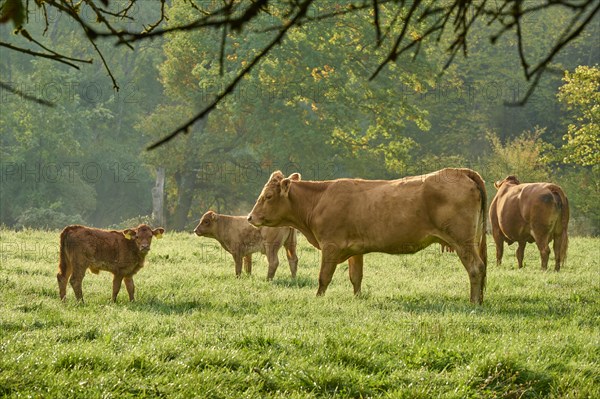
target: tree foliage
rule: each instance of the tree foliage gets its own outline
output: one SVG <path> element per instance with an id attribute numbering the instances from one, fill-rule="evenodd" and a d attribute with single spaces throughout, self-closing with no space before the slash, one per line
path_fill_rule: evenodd
<path id="1" fill-rule="evenodd" d="M 600 166 L 600 70 L 597 65 L 592 67 L 586 66 L 578 66 L 573 73 L 565 70 L 564 85 L 560 87 L 558 94 L 559 100 L 564 103 L 574 116 L 575 122 L 568 125 L 568 131 L 564 138 L 567 143 L 564 148 L 567 154 L 564 161 L 584 166 Z"/>
<path id="2" fill-rule="evenodd" d="M 322 22 L 350 14 L 368 15 L 374 36 L 370 46 L 383 49 L 385 55 L 378 57 L 378 65 L 372 69 L 371 80 L 390 64 L 399 60 L 404 53 L 417 58 L 427 43 L 445 41 L 448 56 L 444 68 L 449 67 L 460 52 L 467 55 L 470 44 L 470 34 L 480 22 L 492 26 L 494 31 L 489 37 L 492 44 L 512 32 L 516 38 L 516 51 L 523 74 L 532 84 L 518 103 L 522 104 L 528 99 L 555 57 L 570 43 L 584 32 L 600 9 L 600 4 L 592 0 L 577 2 L 566 0 L 526 4 L 520 1 L 506 0 L 499 2 L 467 0 L 435 1 L 365 1 L 332 6 L 323 0 L 314 0 L 273 2 L 268 0 L 248 2 L 237 0 L 207 7 L 192 0 L 184 1 L 198 13 L 191 19 L 179 25 L 162 26 L 165 16 L 165 0 L 154 3 L 155 18 L 145 19 L 131 15 L 137 0 L 130 0 L 123 5 L 110 0 L 88 0 L 78 3 L 54 0 L 30 2 L 43 16 L 48 30 L 48 11 L 52 10 L 75 22 L 97 54 L 117 91 L 119 86 L 97 42 L 99 38 L 114 38 L 117 43 L 132 47 L 132 43 L 154 38 L 175 32 L 203 31 L 217 29 L 221 31 L 219 70 L 221 75 L 227 55 L 225 49 L 229 32 L 239 35 L 256 28 L 256 21 L 274 15 L 281 16 L 270 26 L 260 28 L 259 32 L 270 34 L 252 57 L 240 68 L 212 101 L 202 107 L 194 116 L 149 148 L 154 148 L 187 131 L 192 124 L 206 116 L 222 100 L 233 92 L 235 87 L 279 44 L 285 44 L 284 40 L 294 28 L 312 24 L 325 28 Z M 90 62 L 89 59 L 71 57 L 47 47 L 28 31 L 30 0 L 6 0 L 1 9 L 0 24 L 12 21 L 18 35 L 44 51 L 40 51 L 2 41 L 0 46 L 36 57 L 46 57 L 79 69 L 78 64 Z M 559 34 L 551 45 L 540 55 L 528 40 L 532 37 L 524 20 L 533 15 L 543 15 L 547 10 L 569 9 L 573 14 L 564 24 L 552 27 Z M 25 95 L 4 82 L 2 86 L 16 94 Z M 133 26 L 120 26 L 116 21 L 133 21 Z M 94 24 L 84 18 L 85 11 L 95 19 Z M 392 17 L 385 18 L 385 6 L 392 11 Z M 364 48 L 354 48 L 355 54 Z"/>

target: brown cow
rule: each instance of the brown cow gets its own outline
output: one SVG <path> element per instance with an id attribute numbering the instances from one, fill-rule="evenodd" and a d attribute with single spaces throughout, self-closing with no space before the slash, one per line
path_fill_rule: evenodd
<path id="1" fill-rule="evenodd" d="M 249 275 L 251 272 L 252 254 L 259 251 L 266 255 L 269 264 L 267 277 L 268 281 L 273 279 L 279 264 L 278 252 L 282 245 L 285 247 L 292 278 L 296 277 L 298 259 L 296 253 L 296 233 L 294 229 L 286 227 L 280 228 L 263 227 L 257 228 L 251 225 L 244 216 L 233 216 L 218 214 L 212 211 L 208 211 L 202 217 L 194 231 L 197 235 L 216 239 L 226 251 L 234 257 L 236 276 L 241 276 L 243 258 L 244 269 Z"/>
<path id="2" fill-rule="evenodd" d="M 504 242 L 511 244 L 518 241 L 518 247 L 516 252 L 519 268 L 523 267 L 524 250 L 527 242 L 531 243 L 535 242 L 541 254 L 541 268 L 546 271 L 550 253 L 549 243 L 554 239 L 555 270 L 559 271 L 565 260 L 568 244 L 568 237 L 567 232 L 569 217 L 569 209 L 568 200 L 562 188 L 557 185 L 549 183 L 535 183 L 521 184 L 515 176 L 509 176 L 502 180 L 495 182 L 495 186 L 498 191 L 491 204 L 489 212 L 492 229 L 492 233 L 496 246 L 497 265 L 501 264 Z"/>
<path id="3" fill-rule="evenodd" d="M 134 284 L 133 277 L 144 265 L 145 258 L 150 249 L 151 242 L 153 237 L 160 238 L 164 232 L 164 228 L 151 229 L 148 225 L 142 224 L 135 228 L 119 231 L 98 229 L 77 225 L 66 226 L 61 233 L 60 240 L 60 253 L 59 270 L 57 277 L 61 301 L 65 299 L 67 283 L 69 280 L 77 299 L 83 301 L 82 282 L 87 268 L 93 273 L 98 274 L 100 270 L 108 271 L 114 274 L 112 300 L 115 301 L 124 278 L 130 301 L 134 301 Z"/>
<path id="4" fill-rule="evenodd" d="M 264 187 L 248 219 L 255 226 L 292 226 L 304 234 L 310 243 L 322 251 L 321 265 L 317 295 L 323 295 L 332 278 L 336 265 L 348 259 L 350 279 L 353 285 L 355 294 L 360 293 L 363 270 L 363 255 L 372 252 L 399 254 L 414 253 L 436 242 L 454 248 L 469 275 L 471 288 L 470 301 L 482 304 L 485 283 L 487 258 L 485 237 L 486 195 L 484 183 L 478 173 L 468 169 L 444 169 L 430 174 L 390 181 L 378 180 L 344 179 L 329 181 L 300 181 L 300 174 L 294 173 L 287 178 L 279 171 L 274 172 Z"/>

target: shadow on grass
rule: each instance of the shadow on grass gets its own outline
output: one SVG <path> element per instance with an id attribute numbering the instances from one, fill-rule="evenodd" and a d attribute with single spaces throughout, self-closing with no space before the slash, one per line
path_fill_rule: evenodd
<path id="1" fill-rule="evenodd" d="M 207 301 L 193 300 L 174 302 L 176 301 L 167 301 L 154 297 L 142 302 L 138 301 L 128 304 L 130 309 L 136 311 L 141 311 L 149 313 L 162 314 L 166 315 L 173 314 L 188 314 L 197 311 L 213 310 L 217 307 L 214 302 Z"/>
<path id="2" fill-rule="evenodd" d="M 451 296 L 438 294 L 434 297 L 428 296 L 411 296 L 403 295 L 376 299 L 371 304 L 374 308 L 385 310 L 393 310 L 413 313 L 446 314 L 450 313 L 459 314 L 470 314 L 503 315 L 513 317 L 523 317 L 537 319 L 546 319 L 550 317 L 566 317 L 576 311 L 577 304 L 564 300 L 559 300 L 541 297 L 522 297 L 515 295 L 508 295 L 504 294 L 496 295 L 488 293 L 482 305 L 471 304 L 465 296 Z"/>
<path id="3" fill-rule="evenodd" d="M 317 289 L 317 281 L 313 278 L 303 276 L 301 277 L 297 277 L 293 280 L 291 277 L 281 278 L 279 279 L 275 278 L 272 283 L 274 286 L 290 288 L 307 288 L 305 287 L 313 288 Z"/>

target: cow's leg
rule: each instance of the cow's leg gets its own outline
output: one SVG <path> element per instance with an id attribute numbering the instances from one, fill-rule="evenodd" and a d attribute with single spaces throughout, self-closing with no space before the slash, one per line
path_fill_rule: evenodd
<path id="1" fill-rule="evenodd" d="M 550 253 L 549 240 L 545 237 L 540 238 L 542 239 L 538 239 L 536 236 L 536 244 L 540 252 L 541 256 L 541 266 L 542 270 L 547 270 L 547 267 Z"/>
<path id="2" fill-rule="evenodd" d="M 285 241 L 284 246 L 286 250 L 286 254 L 292 278 L 296 278 L 297 271 L 297 267 L 298 259 L 296 251 L 296 236 L 295 232 L 291 232 L 287 240 Z"/>
<path id="3" fill-rule="evenodd" d="M 243 268 L 246 273 L 250 275 L 252 270 L 252 254 L 249 254 L 243 257 Z"/>
<path id="4" fill-rule="evenodd" d="M 468 243 L 464 245 L 457 247 L 456 251 L 460 259 L 468 273 L 470 282 L 470 302 L 478 304 L 482 304 L 483 300 L 483 291 L 485 287 L 486 275 L 486 266 L 480 257 L 476 246 L 472 244 Z"/>
<path id="5" fill-rule="evenodd" d="M 129 300 L 132 301 L 134 301 L 135 288 L 134 281 L 132 277 L 125 277 L 124 280 L 127 291 L 129 296 Z"/>
<path id="6" fill-rule="evenodd" d="M 235 267 L 235 271 L 236 277 L 240 277 L 242 272 L 242 255 L 240 254 L 234 254 L 233 257 L 234 257 Z"/>
<path id="7" fill-rule="evenodd" d="M 555 259 L 555 271 L 560 271 L 561 264 L 563 261 L 561 253 L 562 241 L 562 235 L 557 233 L 554 237 L 553 248 Z"/>
<path id="8" fill-rule="evenodd" d="M 274 244 L 266 246 L 266 253 L 268 264 L 268 269 L 267 280 L 272 280 L 277 270 L 279 264 L 278 251 L 281 246 Z"/>
<path id="9" fill-rule="evenodd" d="M 523 265 L 524 253 L 526 245 L 526 241 L 519 241 L 518 243 L 518 247 L 516 251 L 516 255 L 518 263 L 518 267 L 519 269 L 523 268 Z"/>
<path id="10" fill-rule="evenodd" d="M 363 254 L 353 256 L 348 259 L 349 271 L 349 276 L 354 289 L 354 294 L 356 295 L 360 294 L 361 290 L 361 285 L 363 274 Z"/>
<path id="11" fill-rule="evenodd" d="M 496 250 L 496 256 L 497 266 L 500 266 L 502 262 L 503 253 L 504 245 L 504 241 L 500 235 L 495 233 L 494 232 L 493 237 L 495 242 Z"/>
<path id="12" fill-rule="evenodd" d="M 72 287 L 75 294 L 77 300 L 83 302 L 82 285 L 82 281 L 85 275 L 86 268 L 79 267 L 81 268 L 74 268 L 73 273 L 70 278 L 70 283 Z"/>
<path id="13" fill-rule="evenodd" d="M 337 262 L 326 261 L 322 258 L 320 271 L 319 276 L 319 284 L 317 294 L 317 296 L 321 296 L 325 294 L 326 290 L 332 279 L 334 273 L 337 266 Z"/>
<path id="14" fill-rule="evenodd" d="M 120 290 L 122 281 L 123 280 L 123 276 L 116 274 L 115 274 L 113 278 L 112 298 L 112 302 L 116 302 L 117 296 Z"/>

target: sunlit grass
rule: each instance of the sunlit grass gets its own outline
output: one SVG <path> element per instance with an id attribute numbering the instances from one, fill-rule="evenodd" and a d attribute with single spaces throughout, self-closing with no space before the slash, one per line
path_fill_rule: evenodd
<path id="1" fill-rule="evenodd" d="M 1 231 L 0 302 L 0 397 L 146 397 L 285 398 L 324 397 L 577 398 L 600 397 L 600 239 L 572 238 L 567 264 L 560 273 L 540 271 L 538 251 L 532 246 L 527 247 L 524 270 L 516 270 L 515 247 L 507 248 L 502 268 L 495 267 L 493 246 L 489 246 L 488 286 L 482 308 L 468 303 L 468 278 L 455 254 L 441 253 L 435 245 L 413 256 L 366 255 L 362 296 L 354 298 L 345 265 L 340 265 L 325 297 L 315 298 L 320 253 L 300 239 L 298 279 L 292 281 L 283 253 L 274 282 L 266 282 L 267 265 L 264 257 L 256 258 L 252 276 L 235 279 L 233 261 L 214 241 L 185 234 L 166 234 L 164 239 L 154 242 L 145 267 L 136 276 L 136 302 L 130 304 L 123 289 L 116 304 L 110 302 L 111 274 L 87 275 L 83 283 L 85 304 L 77 304 L 69 286 L 66 304 L 59 301 L 56 279 L 59 232 Z"/>

